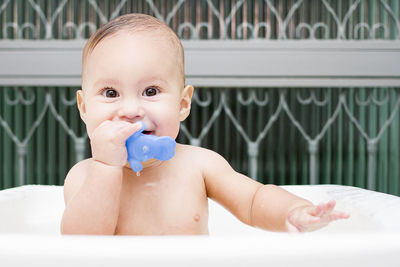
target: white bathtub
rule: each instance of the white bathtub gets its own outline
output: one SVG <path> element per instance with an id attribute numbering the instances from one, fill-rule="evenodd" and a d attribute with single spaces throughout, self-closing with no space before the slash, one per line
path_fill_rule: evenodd
<path id="1" fill-rule="evenodd" d="M 336 222 L 317 232 L 301 234 L 273 233 L 252 228 L 242 224 L 217 204 L 210 200 L 210 218 L 209 222 L 210 236 L 198 236 L 138 237 L 132 236 L 116 237 L 94 236 L 61 236 L 59 232 L 60 219 L 64 208 L 62 187 L 54 186 L 26 186 L 0 191 L 0 266 L 159 266 L 325 266 L 400 266 L 400 198 L 352 187 L 328 185 L 320 186 L 289 186 L 285 188 L 316 203 L 332 199 L 336 199 L 338 208 L 352 214 L 351 219 Z"/>

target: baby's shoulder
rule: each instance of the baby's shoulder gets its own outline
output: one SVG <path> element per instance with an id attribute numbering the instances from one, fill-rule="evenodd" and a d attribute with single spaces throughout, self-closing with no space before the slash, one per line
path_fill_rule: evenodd
<path id="1" fill-rule="evenodd" d="M 94 160 L 90 158 L 81 161 L 75 164 L 69 171 L 64 182 L 66 187 L 72 184 L 79 184 L 83 182 L 82 176 L 83 178 L 87 175 L 90 163 Z"/>
<path id="2" fill-rule="evenodd" d="M 87 173 L 90 164 L 93 160 L 92 158 L 88 158 L 88 159 L 83 160 L 75 164 L 70 170 L 67 175 L 67 177 L 69 176 L 73 176 L 76 174 L 82 175 L 83 174 Z"/>
<path id="3" fill-rule="evenodd" d="M 214 151 L 206 148 L 190 145 L 178 144 L 177 149 L 177 154 L 186 159 L 188 159 L 193 162 L 193 161 L 201 163 L 206 163 L 211 162 L 214 164 L 222 162 L 226 162 L 226 160 L 221 155 Z"/>
<path id="4" fill-rule="evenodd" d="M 86 159 L 77 163 L 71 168 L 66 177 L 64 183 L 64 195 L 65 203 L 69 203 L 68 202 L 71 198 L 78 190 L 82 185 L 84 181 L 83 177 L 86 177 L 88 172 L 90 162 L 92 162 L 92 159 Z"/>
<path id="5" fill-rule="evenodd" d="M 215 154 L 217 153 L 209 149 L 192 145 L 182 144 L 177 144 L 177 147 L 176 152 L 179 153 L 183 154 L 186 156 L 189 154 L 194 155 L 199 154 L 206 155 L 204 154 L 212 155 L 210 154 Z"/>

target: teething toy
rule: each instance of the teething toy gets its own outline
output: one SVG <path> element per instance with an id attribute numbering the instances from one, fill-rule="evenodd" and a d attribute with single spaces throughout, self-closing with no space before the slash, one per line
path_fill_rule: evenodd
<path id="1" fill-rule="evenodd" d="M 171 137 L 165 136 L 158 137 L 153 135 L 147 135 L 142 133 L 146 127 L 142 121 L 142 127 L 140 130 L 129 137 L 126 142 L 126 146 L 128 154 L 128 161 L 131 167 L 135 172 L 139 173 L 143 168 L 141 162 L 144 162 L 152 158 L 163 161 L 169 160 L 174 156 L 176 143 Z"/>

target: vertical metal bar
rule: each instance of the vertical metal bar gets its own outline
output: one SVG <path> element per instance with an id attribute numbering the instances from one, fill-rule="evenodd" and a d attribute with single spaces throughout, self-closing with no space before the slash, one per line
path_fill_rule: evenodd
<path id="1" fill-rule="evenodd" d="M 26 155 L 27 153 L 25 144 L 18 144 L 17 147 L 18 164 L 16 164 L 18 167 L 18 172 L 17 170 L 18 176 L 17 180 L 14 185 L 21 186 L 25 184 L 25 169 Z"/>
<path id="2" fill-rule="evenodd" d="M 317 176 L 317 155 L 318 147 L 319 143 L 314 140 L 309 140 L 308 143 L 308 151 L 310 155 L 309 158 L 309 178 L 310 176 L 309 183 L 312 185 L 318 184 L 319 182 Z"/>
<path id="3" fill-rule="evenodd" d="M 23 127 L 23 105 L 22 101 L 15 105 L 15 111 L 14 118 L 13 122 L 15 123 L 15 135 L 20 139 L 18 140 L 23 140 L 24 138 Z M 17 158 L 16 162 L 18 162 L 19 163 L 14 165 L 16 169 L 16 179 L 18 176 L 18 181 L 16 181 L 16 184 L 21 185 L 25 184 L 24 183 L 24 178 L 23 180 L 24 172 L 24 161 L 25 157 L 24 148 L 15 144 L 17 152 Z M 22 93 L 21 88 L 15 88 L 17 94 Z"/>
<path id="4" fill-rule="evenodd" d="M 370 190 L 376 190 L 376 183 L 375 179 L 376 167 L 376 159 L 377 143 L 375 142 L 376 141 L 371 139 L 369 140 L 368 141 L 368 175 L 367 188 Z"/>
<path id="5" fill-rule="evenodd" d="M 248 162 L 249 168 L 248 166 L 249 171 L 248 172 L 250 177 L 255 180 L 259 181 L 259 179 L 257 176 L 258 169 L 257 166 L 257 160 L 259 153 L 259 146 L 258 144 L 254 142 L 249 142 L 251 143 L 247 143 L 247 153 L 249 158 L 248 160 L 249 164 Z"/>

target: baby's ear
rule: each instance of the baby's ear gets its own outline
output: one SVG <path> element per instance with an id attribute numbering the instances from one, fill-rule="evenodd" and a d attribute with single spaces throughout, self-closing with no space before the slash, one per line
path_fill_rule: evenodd
<path id="1" fill-rule="evenodd" d="M 182 96 L 180 106 L 180 121 L 184 121 L 188 116 L 190 113 L 191 105 L 191 101 L 193 94 L 194 89 L 192 85 L 188 85 L 183 89 Z"/>
<path id="2" fill-rule="evenodd" d="M 77 104 L 80 114 L 81 119 L 85 122 L 86 109 L 84 101 L 84 94 L 82 90 L 77 90 L 76 94 Z"/>

